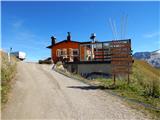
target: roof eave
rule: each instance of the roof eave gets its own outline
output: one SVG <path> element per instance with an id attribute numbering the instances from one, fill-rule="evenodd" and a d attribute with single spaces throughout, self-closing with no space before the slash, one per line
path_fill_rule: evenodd
<path id="1" fill-rule="evenodd" d="M 51 49 L 52 47 L 52 45 L 45 47 Z"/>

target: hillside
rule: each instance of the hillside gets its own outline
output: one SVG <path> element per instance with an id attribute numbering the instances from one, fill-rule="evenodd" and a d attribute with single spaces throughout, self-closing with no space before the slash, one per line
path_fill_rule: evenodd
<path id="1" fill-rule="evenodd" d="M 151 113 L 152 113 L 153 119 L 156 115 L 158 119 L 160 116 L 160 73 L 160 69 L 152 67 L 150 64 L 145 61 L 135 60 L 134 64 L 133 65 L 133 74 L 131 76 L 132 81 L 131 90 L 130 89 L 128 93 L 127 89 L 128 91 L 128 88 L 125 90 L 124 95 L 125 96 L 128 98 L 138 101 L 145 104 L 145 109 Z M 149 106 L 150 104 L 151 106 L 146 108 L 146 106 Z M 157 108 L 158 110 L 153 109 L 153 108 Z M 130 91 L 131 91 L 132 94 L 130 94 Z M 139 109 L 141 109 L 140 107 Z"/>
<path id="2" fill-rule="evenodd" d="M 140 60 L 135 60 L 133 66 L 133 76 L 136 75 L 142 74 L 140 75 L 143 76 L 143 79 L 149 79 L 147 80 L 151 79 L 149 80 L 153 79 L 151 80 L 156 79 L 158 81 L 160 81 L 160 70 L 151 66 L 151 65 L 144 61 Z"/>
<path id="3" fill-rule="evenodd" d="M 144 61 L 136 60 L 135 61 L 133 65 L 133 74 L 131 75 L 131 79 L 133 83 L 136 83 L 141 86 L 144 93 L 142 93 L 148 96 L 151 96 L 156 98 L 160 97 L 160 70 L 151 66 L 151 65 Z"/>
<path id="4" fill-rule="evenodd" d="M 141 60 L 145 60 L 146 61 L 151 65 L 154 67 L 159 68 L 160 68 L 160 49 L 158 50 L 157 50 L 150 52 L 137 52 L 133 55 L 135 59 Z"/>
<path id="5" fill-rule="evenodd" d="M 12 79 L 13 79 L 16 73 L 16 64 L 18 60 L 15 58 L 17 57 L 11 56 L 11 62 L 8 61 L 8 56 L 6 52 L 2 51 L 0 51 L 0 54 L 1 58 L 0 56 L 1 66 L 1 102 L 2 104 L 7 102 L 8 100 L 8 94 L 10 90 L 11 86 L 11 84 L 10 84 Z"/>

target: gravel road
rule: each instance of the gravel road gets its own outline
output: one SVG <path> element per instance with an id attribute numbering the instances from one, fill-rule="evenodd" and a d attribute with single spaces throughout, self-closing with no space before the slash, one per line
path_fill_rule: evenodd
<path id="1" fill-rule="evenodd" d="M 50 119 L 69 120 L 73 119 L 74 120 L 88 120 L 99 119 L 97 120 L 110 119 L 114 120 L 121 119 L 131 120 L 144 119 L 148 119 L 142 113 L 130 108 L 130 107 L 125 105 L 123 101 L 118 98 L 100 90 L 96 89 L 91 89 L 85 84 L 79 81 L 69 78 L 58 73 L 52 70 L 51 71 L 51 66 L 47 65 L 40 65 L 35 63 L 31 63 L 20 62 L 18 65 L 18 72 L 16 78 L 12 91 L 10 95 L 10 100 L 2 111 L 2 119 L 38 119 L 36 120 L 43 119 Z"/>

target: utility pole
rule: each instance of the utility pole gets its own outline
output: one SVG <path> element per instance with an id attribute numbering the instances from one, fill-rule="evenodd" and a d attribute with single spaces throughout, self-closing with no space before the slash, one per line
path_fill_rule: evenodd
<path id="1" fill-rule="evenodd" d="M 8 58 L 9 64 L 11 61 L 11 57 L 10 56 L 12 49 L 12 47 L 10 47 L 8 54 Z"/>

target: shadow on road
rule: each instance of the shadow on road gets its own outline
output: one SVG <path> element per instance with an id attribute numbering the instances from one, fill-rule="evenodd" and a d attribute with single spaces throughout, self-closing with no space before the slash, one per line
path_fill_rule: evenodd
<path id="1" fill-rule="evenodd" d="M 102 89 L 100 90 L 106 89 L 104 86 L 68 86 L 68 88 L 80 89 L 85 90 L 93 90 Z"/>

